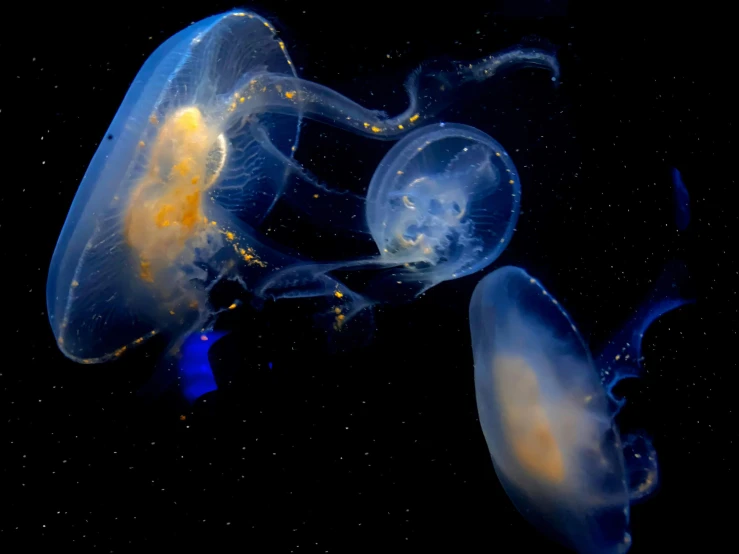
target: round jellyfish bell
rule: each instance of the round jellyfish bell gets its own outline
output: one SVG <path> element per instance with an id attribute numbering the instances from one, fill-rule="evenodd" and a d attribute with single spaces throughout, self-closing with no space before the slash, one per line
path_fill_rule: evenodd
<path id="1" fill-rule="evenodd" d="M 475 128 L 460 124 L 433 124 L 413 131 L 393 146 L 380 163 L 370 183 L 366 199 L 362 204 L 366 226 L 379 251 L 377 256 L 342 262 L 300 264 L 270 275 L 259 289 L 260 294 L 282 298 L 299 275 L 304 279 L 311 275 L 331 272 L 368 270 L 370 274 L 362 291 L 377 303 L 399 297 L 413 297 L 444 281 L 459 278 L 484 268 L 496 260 L 510 241 L 520 210 L 520 184 L 515 166 L 504 148 L 490 136 Z M 338 202 L 345 199 L 337 195 Z"/>
<path id="2" fill-rule="evenodd" d="M 424 280 L 427 288 L 443 281 L 464 276 L 486 267 L 500 255 L 511 239 L 520 211 L 520 184 L 515 166 L 504 148 L 490 136 L 470 126 L 458 124 L 430 125 L 409 135 L 390 150 L 372 177 L 366 201 L 366 220 L 384 263 L 396 262 L 404 265 L 399 278 Z"/>

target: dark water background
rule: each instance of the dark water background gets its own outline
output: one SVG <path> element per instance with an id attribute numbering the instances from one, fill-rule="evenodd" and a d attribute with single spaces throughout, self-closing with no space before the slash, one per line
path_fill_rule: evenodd
<path id="1" fill-rule="evenodd" d="M 59 353 L 47 321 L 44 291 L 49 259 L 77 186 L 140 64 L 165 39 L 195 20 L 233 8 L 232 4 L 209 2 L 187 7 L 182 3 L 50 8 L 15 6 L 5 22 L 17 33 L 0 39 L 3 64 L 0 111 L 6 173 L 0 189 L 0 230 L 6 298 L 0 378 L 0 551 L 11 553 L 42 547 L 78 552 L 137 552 L 154 547 L 185 551 L 313 552 L 560 551 L 527 526 L 499 486 L 477 421 L 467 307 L 479 274 L 438 286 L 413 304 L 376 310 L 371 340 L 328 350 L 321 330 L 312 328 L 310 316 L 288 302 L 258 313 L 244 310 L 230 322 L 235 330 L 211 351 L 220 390 L 189 410 L 173 394 L 143 405 L 134 394 L 151 372 L 156 352 L 146 349 L 108 366 L 77 366 Z M 644 339 L 646 378 L 631 388 L 623 424 L 644 426 L 654 435 L 663 473 L 659 495 L 632 510 L 634 554 L 679 546 L 713 553 L 724 546 L 736 492 L 736 214 L 733 201 L 736 115 L 732 35 L 721 20 L 688 13 L 670 18 L 604 5 L 596 15 L 564 2 L 487 3 L 483 6 L 387 2 L 337 4 L 284 1 L 249 5 L 276 25 L 301 76 L 327 85 L 368 107 L 397 112 L 404 107 L 403 79 L 422 61 L 444 55 L 468 61 L 520 42 L 557 46 L 563 81 L 554 89 L 545 74 L 525 70 L 486 84 L 476 97 L 446 111 L 442 119 L 475 125 L 503 144 L 519 169 L 523 189 L 522 212 L 512 243 L 494 265 L 519 264 L 541 279 L 566 307 L 590 343 L 596 348 L 638 304 L 665 262 L 679 257 L 689 264 L 698 301 L 655 322 Z M 309 123 L 302 132 L 298 159 L 326 182 L 366 182 L 390 144 L 358 138 L 325 126 Z M 329 258 L 345 247 L 276 217 L 284 241 Z M 692 198 L 692 223 L 685 233 L 675 231 L 670 168 L 679 168 Z"/>

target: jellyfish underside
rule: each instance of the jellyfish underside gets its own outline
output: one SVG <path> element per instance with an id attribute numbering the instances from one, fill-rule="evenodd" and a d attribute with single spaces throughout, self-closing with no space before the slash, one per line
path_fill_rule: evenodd
<path id="1" fill-rule="evenodd" d="M 584 553 L 626 552 L 630 548 L 629 505 L 650 495 L 656 489 L 658 478 L 656 453 L 650 439 L 642 431 L 621 437 L 615 422 L 609 392 L 594 364 L 589 351 L 569 316 L 541 284 L 519 268 L 505 267 L 492 272 L 477 285 L 470 304 L 470 324 L 475 364 L 476 395 L 480 420 L 496 473 L 515 506 L 537 528 L 576 551 Z"/>

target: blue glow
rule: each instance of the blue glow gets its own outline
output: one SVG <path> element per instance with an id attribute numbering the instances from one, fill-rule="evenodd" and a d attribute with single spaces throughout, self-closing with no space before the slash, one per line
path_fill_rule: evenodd
<path id="1" fill-rule="evenodd" d="M 181 389 L 186 400 L 192 403 L 205 394 L 218 389 L 217 385 L 213 374 L 208 355 L 210 349 L 214 343 L 228 333 L 221 331 L 210 331 L 202 333 L 197 333 L 188 337 L 182 345 L 178 365 L 178 369 Z"/>
<path id="2" fill-rule="evenodd" d="M 675 167 L 671 170 L 674 190 L 675 204 L 676 225 L 681 232 L 686 229 L 690 222 L 691 213 L 690 212 L 690 200 L 688 192 L 680 173 Z"/>
<path id="3" fill-rule="evenodd" d="M 642 373 L 642 344 L 645 333 L 652 323 L 665 314 L 682 306 L 693 303 L 695 299 L 687 298 L 689 276 L 686 264 L 674 261 L 666 265 L 646 299 L 615 335 L 608 342 L 598 355 L 595 362 L 601 373 L 601 379 L 611 399 L 615 404 L 613 408 L 615 414 L 623 407 L 624 400 L 614 396 L 613 389 L 621 380 L 639 377 Z"/>

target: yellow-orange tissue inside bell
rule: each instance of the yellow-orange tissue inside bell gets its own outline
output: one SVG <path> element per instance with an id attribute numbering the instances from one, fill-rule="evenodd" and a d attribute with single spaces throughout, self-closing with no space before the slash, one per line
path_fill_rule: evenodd
<path id="1" fill-rule="evenodd" d="M 612 417 L 604 388 L 586 344 L 560 303 L 534 278 L 521 268 L 508 266 L 495 270 L 479 282 L 470 300 L 469 317 L 475 367 L 475 390 L 480 423 L 495 471 L 506 493 L 519 512 L 539 529 L 577 552 L 625 554 L 630 544 L 629 523 L 630 498 L 621 439 Z"/>
<path id="2" fill-rule="evenodd" d="M 541 398 L 536 375 L 523 358 L 501 357 L 492 364 L 498 369 L 494 374 L 504 429 L 515 457 L 526 470 L 544 480 L 554 483 L 562 482 L 565 475 L 565 469 L 562 452 L 558 444 Z"/>
<path id="3" fill-rule="evenodd" d="M 146 170 L 134 187 L 127 205 L 125 220 L 125 240 L 139 255 L 141 267 L 141 278 L 152 281 L 160 269 L 167 266 L 180 257 L 188 241 L 208 227 L 208 220 L 203 211 L 202 203 L 206 197 L 205 191 L 216 181 L 225 161 L 225 144 L 219 132 L 208 125 L 200 110 L 194 106 L 180 109 L 172 114 L 161 124 L 155 117 L 149 123 L 158 127 L 154 141 L 151 145 Z"/>

